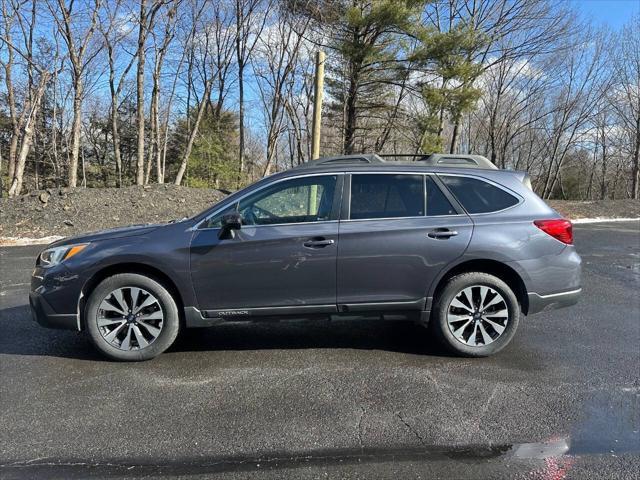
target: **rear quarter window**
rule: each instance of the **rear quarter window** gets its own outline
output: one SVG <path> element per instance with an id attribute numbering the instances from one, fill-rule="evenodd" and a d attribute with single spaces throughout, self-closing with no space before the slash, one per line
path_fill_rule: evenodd
<path id="1" fill-rule="evenodd" d="M 475 178 L 459 176 L 449 176 L 443 175 L 440 178 L 467 211 L 471 214 L 486 213 L 500 211 L 515 205 L 519 202 L 518 198 L 499 188 L 485 181 Z"/>

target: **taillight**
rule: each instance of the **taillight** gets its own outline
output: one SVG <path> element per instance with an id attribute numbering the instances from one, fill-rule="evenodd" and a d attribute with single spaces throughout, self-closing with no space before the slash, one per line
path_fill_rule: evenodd
<path id="1" fill-rule="evenodd" d="M 569 245 L 573 244 L 573 237 L 572 224 L 569 220 L 563 219 L 551 219 L 547 220 L 535 220 L 534 224 L 543 231 L 549 235 L 562 242 Z"/>

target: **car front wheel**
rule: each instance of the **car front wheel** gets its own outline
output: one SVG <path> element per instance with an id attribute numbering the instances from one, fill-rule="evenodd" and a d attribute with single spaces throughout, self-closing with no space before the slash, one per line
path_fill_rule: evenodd
<path id="1" fill-rule="evenodd" d="M 139 361 L 148 360 L 157 356 L 171 346 L 179 331 L 179 315 L 176 303 L 169 291 L 157 281 L 144 275 L 127 273 L 114 275 L 103 280 L 91 293 L 86 305 L 85 313 L 86 329 L 94 345 L 109 358 L 121 361 Z"/>
<path id="2" fill-rule="evenodd" d="M 480 272 L 472 272 L 459 275 L 450 279 L 435 301 L 431 324 L 434 334 L 447 349 L 459 355 L 473 357 L 487 356 L 498 352 L 510 342 L 517 328 L 521 312 L 517 298 L 509 286 L 502 280 L 492 275 Z"/>

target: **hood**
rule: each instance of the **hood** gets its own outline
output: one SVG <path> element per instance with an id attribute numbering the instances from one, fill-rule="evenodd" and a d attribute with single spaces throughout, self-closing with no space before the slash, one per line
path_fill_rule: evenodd
<path id="1" fill-rule="evenodd" d="M 151 232 L 166 225 L 167 224 L 142 224 L 140 225 L 135 225 L 115 228 L 68 237 L 61 239 L 50 244 L 49 247 L 77 243 L 85 243 L 102 240 L 128 237 L 146 234 Z"/>

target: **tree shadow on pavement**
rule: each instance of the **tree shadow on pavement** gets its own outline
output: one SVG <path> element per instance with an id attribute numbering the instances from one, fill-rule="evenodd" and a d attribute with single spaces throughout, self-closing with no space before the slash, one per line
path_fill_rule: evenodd
<path id="1" fill-rule="evenodd" d="M 209 328 L 184 330 L 171 351 L 212 351 L 295 349 L 347 349 L 380 350 L 399 353 L 424 355 L 451 356 L 429 337 L 429 333 L 425 328 L 408 321 L 360 320 L 290 320 L 278 321 L 237 323 Z"/>

